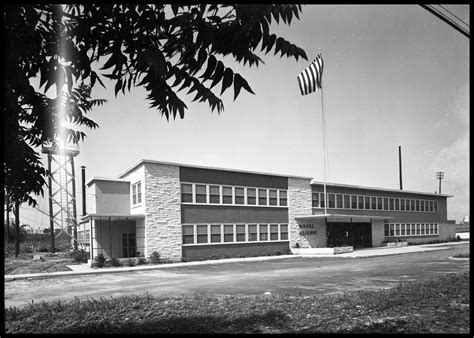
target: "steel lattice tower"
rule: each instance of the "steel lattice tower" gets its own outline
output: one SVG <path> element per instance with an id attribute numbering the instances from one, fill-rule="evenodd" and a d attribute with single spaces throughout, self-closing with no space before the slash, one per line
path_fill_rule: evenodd
<path id="1" fill-rule="evenodd" d="M 79 153 L 79 147 L 76 145 L 67 145 L 64 150 L 50 147 L 43 147 L 42 152 L 47 154 L 49 175 L 48 178 L 49 200 L 50 229 L 52 234 L 51 241 L 51 245 L 52 249 L 61 246 L 67 249 L 71 249 L 72 245 L 77 249 L 77 222 L 76 201 L 75 180 L 74 159 Z M 56 229 L 60 229 L 63 233 L 60 235 L 54 233 Z M 64 233 L 67 233 L 67 237 Z"/>

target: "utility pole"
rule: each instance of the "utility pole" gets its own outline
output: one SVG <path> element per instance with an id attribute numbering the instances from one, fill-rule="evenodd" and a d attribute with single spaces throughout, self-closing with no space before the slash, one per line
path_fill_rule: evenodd
<path id="1" fill-rule="evenodd" d="M 19 208 L 20 204 L 18 198 L 16 198 L 15 201 L 15 248 L 15 257 L 17 257 L 19 256 L 20 248 L 20 229 Z"/>
<path id="2" fill-rule="evenodd" d="M 402 163 L 401 150 L 401 146 L 399 146 L 399 176 L 400 186 L 400 190 L 403 190 L 402 177 Z"/>
<path id="3" fill-rule="evenodd" d="M 440 171 L 436 173 L 436 176 L 439 181 L 439 194 L 441 194 L 441 181 L 444 177 L 444 172 Z"/>

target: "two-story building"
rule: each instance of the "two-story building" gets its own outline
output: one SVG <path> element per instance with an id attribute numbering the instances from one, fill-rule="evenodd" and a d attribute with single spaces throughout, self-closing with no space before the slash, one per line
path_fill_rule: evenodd
<path id="1" fill-rule="evenodd" d="M 309 177 L 304 177 L 198 166 L 147 160 L 142 160 L 123 172 L 117 179 L 92 177 L 87 183 L 88 210 L 78 231 L 93 257 L 102 252 L 107 257 L 129 257 L 142 256 L 149 257 L 152 252 L 157 251 L 162 259 L 171 261 L 198 260 L 228 257 L 246 257 L 289 253 L 291 247 L 323 248 L 350 245 L 355 248 L 380 246 L 385 241 L 400 237 L 414 243 L 455 237 L 455 228 L 447 223 L 447 201 L 448 195 L 330 183 L 326 184 L 326 199 L 324 195 L 323 183 L 314 181 Z"/>

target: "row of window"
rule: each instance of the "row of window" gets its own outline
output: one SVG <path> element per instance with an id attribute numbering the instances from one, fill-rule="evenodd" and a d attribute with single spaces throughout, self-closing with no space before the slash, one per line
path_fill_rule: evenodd
<path id="1" fill-rule="evenodd" d="M 288 224 L 188 224 L 183 226 L 183 245 L 199 244 L 220 243 L 256 242 L 263 242 L 288 240 Z"/>
<path id="2" fill-rule="evenodd" d="M 408 224 L 402 223 L 388 223 L 384 225 L 384 233 L 385 237 L 396 236 L 408 236 L 439 235 L 438 223 L 412 223 Z"/>
<path id="3" fill-rule="evenodd" d="M 399 211 L 433 212 L 438 212 L 438 201 L 399 198 L 355 195 L 341 194 L 328 193 L 328 208 L 347 209 L 370 210 Z M 325 202 L 324 193 L 314 192 L 312 194 L 312 206 L 316 208 L 324 208 Z"/>
<path id="4" fill-rule="evenodd" d="M 287 206 L 287 190 L 262 188 L 257 188 L 234 186 L 228 186 L 192 183 L 181 183 L 181 202 L 184 203 L 222 204 L 226 205 L 263 206 Z"/>
<path id="5" fill-rule="evenodd" d="M 132 194 L 132 205 L 140 204 L 142 200 L 141 181 L 139 181 L 131 186 Z"/>

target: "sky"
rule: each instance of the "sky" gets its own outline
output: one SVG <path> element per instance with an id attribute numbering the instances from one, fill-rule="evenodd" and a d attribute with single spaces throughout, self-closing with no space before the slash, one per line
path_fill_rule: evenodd
<path id="1" fill-rule="evenodd" d="M 117 178 L 119 174 L 142 159 L 224 168 L 312 177 L 317 181 L 324 181 L 322 108 L 326 125 L 328 182 L 394 189 L 399 189 L 399 145 L 402 153 L 403 190 L 433 193 L 440 187 L 435 173 L 443 170 L 442 193 L 452 195 L 448 200 L 448 219 L 459 221 L 469 213 L 469 39 L 419 5 L 305 5 L 299 20 L 294 20 L 289 27 L 283 23 L 271 25 L 274 32 L 305 50 L 309 60 L 260 54 L 265 64 L 255 67 L 244 66 L 226 58 L 221 60 L 247 80 L 256 95 L 243 91 L 234 102 L 232 89 L 228 89 L 222 97 L 226 109 L 220 114 L 211 111 L 207 104 L 190 102 L 194 96 L 181 96 L 188 106 L 184 119 L 168 120 L 150 106 L 143 88 L 135 88 L 129 93 L 114 96 L 112 85 L 106 90 L 98 86 L 93 93 L 96 98 L 105 98 L 109 103 L 94 110 L 87 116 L 99 124 L 99 129 L 85 130 L 87 137 L 80 145 L 80 153 L 75 159 L 78 216 L 82 214 L 82 200 L 80 166 L 86 166 L 86 179 L 93 177 Z M 323 90 L 303 97 L 298 89 L 297 76 L 314 59 L 320 48 L 324 59 Z M 20 210 L 21 222 L 38 227 L 49 227 L 47 216 L 24 205 Z M 469 5 L 444 5 L 448 9 L 469 25 Z M 38 199 L 40 209 L 48 212 L 48 200 Z"/>

